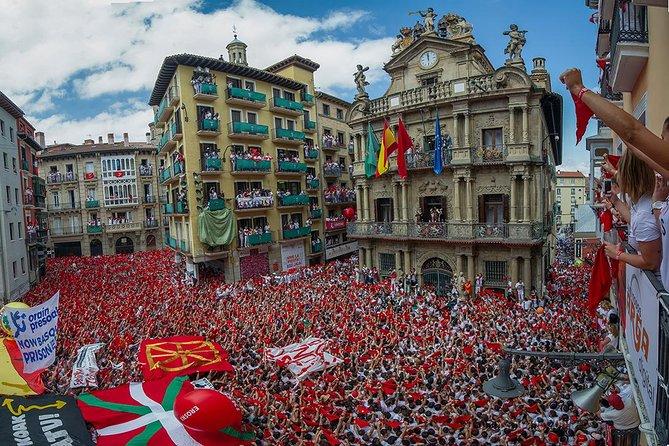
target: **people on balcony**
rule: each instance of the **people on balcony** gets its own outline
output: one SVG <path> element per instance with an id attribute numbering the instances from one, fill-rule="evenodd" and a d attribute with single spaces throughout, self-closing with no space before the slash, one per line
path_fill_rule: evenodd
<path id="1" fill-rule="evenodd" d="M 303 145 L 304 156 L 305 158 L 309 158 L 309 155 L 312 150 L 318 150 L 318 146 L 313 145 L 313 143 L 306 141 L 305 141 Z"/>
<path id="2" fill-rule="evenodd" d="M 185 188 L 180 188 L 180 189 L 177 195 L 177 203 L 181 205 L 182 208 L 184 213 L 188 213 L 189 211 L 187 196 L 187 189 Z"/>
<path id="3" fill-rule="evenodd" d="M 63 176 L 60 172 L 56 171 L 57 172 L 49 172 L 48 177 L 47 175 L 48 181 L 48 182 L 53 183 L 58 183 L 63 181 Z"/>
<path id="4" fill-rule="evenodd" d="M 115 225 L 120 224 L 133 223 L 131 214 L 129 217 L 108 217 L 108 225 Z"/>
<path id="5" fill-rule="evenodd" d="M 279 152 L 278 157 L 279 162 L 281 162 L 300 163 L 300 159 L 299 156 L 291 152 Z"/>
<path id="6" fill-rule="evenodd" d="M 286 222 L 287 223 L 283 225 L 283 229 L 284 231 L 291 230 L 296 230 L 301 228 L 302 227 L 300 223 L 297 219 L 293 219 L 295 220 L 290 220 Z"/>
<path id="7" fill-rule="evenodd" d="M 324 172 L 327 173 L 325 174 L 340 176 L 344 167 L 338 163 L 333 161 L 327 161 L 323 163 Z"/>
<path id="8" fill-rule="evenodd" d="M 324 191 L 324 199 L 326 203 L 344 203 L 351 202 L 355 201 L 355 192 L 353 189 L 341 186 L 336 185 L 332 185 Z"/>
<path id="9" fill-rule="evenodd" d="M 263 154 L 259 147 L 249 147 L 248 151 L 233 152 L 231 155 L 231 158 L 234 170 L 237 170 L 237 160 L 241 159 L 246 160 L 251 160 L 256 162 L 263 161 L 272 161 L 272 156 L 268 154 Z"/>
<path id="10" fill-rule="evenodd" d="M 323 135 L 322 140 L 323 146 L 326 148 L 339 147 L 344 145 L 343 141 L 339 141 L 334 135 L 327 133 Z"/>
<path id="11" fill-rule="evenodd" d="M 98 227 L 102 225 L 100 218 L 96 218 L 94 219 L 89 219 L 88 223 L 86 224 L 90 227 Z M 111 222 L 111 217 L 110 220 Z"/>
<path id="12" fill-rule="evenodd" d="M 209 191 L 209 200 L 215 200 L 219 198 L 218 193 L 214 187 L 211 187 Z"/>
<path id="13" fill-rule="evenodd" d="M 67 171 L 65 175 L 65 181 L 73 181 L 75 180 L 75 176 L 73 171 Z"/>
<path id="14" fill-rule="evenodd" d="M 146 223 L 148 227 L 153 227 L 158 225 L 158 223 L 155 217 L 154 216 L 150 216 L 146 219 Z"/>
<path id="15" fill-rule="evenodd" d="M 205 68 L 197 67 L 194 71 L 191 83 L 194 89 L 195 94 L 200 93 L 202 84 L 215 84 L 215 73 L 210 73 L 209 68 Z"/>
<path id="16" fill-rule="evenodd" d="M 268 189 L 261 189 L 257 188 L 255 189 L 245 190 L 238 193 L 236 197 L 236 201 L 238 209 L 262 208 L 273 206 L 274 202 L 272 191 Z"/>
<path id="17" fill-rule="evenodd" d="M 326 223 L 326 228 L 330 229 L 331 228 L 338 228 L 343 227 L 346 225 L 347 219 L 342 215 L 335 215 L 337 216 L 332 216 L 326 217 L 325 221 Z"/>
<path id="18" fill-rule="evenodd" d="M 320 239 L 316 236 L 312 236 L 311 240 L 311 244 L 312 250 L 313 251 L 317 250 L 320 246 Z"/>
<path id="19" fill-rule="evenodd" d="M 239 234 L 240 247 L 246 247 L 250 246 L 249 243 L 249 237 L 253 235 L 262 235 L 270 233 L 270 229 L 268 224 L 264 226 L 258 226 L 254 228 L 246 226 L 242 228 L 240 228 L 238 232 Z"/>
<path id="20" fill-rule="evenodd" d="M 207 120 L 219 120 L 220 116 L 218 112 L 213 112 L 213 109 L 207 109 L 203 110 L 200 115 L 199 121 L 201 122 L 206 119 Z"/>
<path id="21" fill-rule="evenodd" d="M 153 167 L 151 163 L 147 164 L 140 164 L 139 167 L 139 172 L 141 176 L 148 176 L 152 174 L 152 171 Z"/>

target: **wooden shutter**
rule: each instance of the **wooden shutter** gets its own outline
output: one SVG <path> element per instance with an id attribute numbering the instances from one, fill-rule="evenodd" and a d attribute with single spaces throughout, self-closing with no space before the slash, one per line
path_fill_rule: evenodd
<path id="1" fill-rule="evenodd" d="M 504 219 L 505 222 L 508 223 L 510 222 L 510 212 L 509 199 L 509 195 L 504 194 L 502 197 L 503 199 Z"/>
<path id="2" fill-rule="evenodd" d="M 479 223 L 485 223 L 485 201 L 484 199 L 485 195 L 479 195 L 478 198 L 478 211 Z"/>

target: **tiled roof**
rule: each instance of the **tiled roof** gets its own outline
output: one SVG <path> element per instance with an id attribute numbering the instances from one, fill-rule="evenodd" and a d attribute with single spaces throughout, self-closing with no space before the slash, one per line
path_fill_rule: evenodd
<path id="1" fill-rule="evenodd" d="M 13 102 L 4 94 L 0 91 L 0 108 L 5 110 L 16 119 L 21 118 L 25 113 Z"/>
<path id="2" fill-rule="evenodd" d="M 66 143 L 49 146 L 37 156 L 42 159 L 72 156 L 89 153 L 91 154 L 98 153 L 116 153 L 126 151 L 155 151 L 156 147 L 152 144 L 144 142 L 130 142 L 127 147 L 122 140 L 111 144 L 107 143 L 98 144 L 100 143 L 75 145 Z"/>
<path id="3" fill-rule="evenodd" d="M 579 171 L 558 171 L 557 173 L 557 177 L 560 178 L 585 178 L 585 175 Z"/>
<path id="4" fill-rule="evenodd" d="M 272 72 L 278 71 L 283 68 L 292 64 L 305 69 L 312 72 L 316 71 L 320 66 L 319 64 L 309 59 L 300 56 L 296 54 L 265 68 L 265 71 Z"/>

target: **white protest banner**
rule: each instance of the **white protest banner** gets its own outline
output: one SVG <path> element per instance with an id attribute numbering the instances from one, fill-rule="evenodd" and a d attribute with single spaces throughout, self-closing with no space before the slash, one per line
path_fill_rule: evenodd
<path id="1" fill-rule="evenodd" d="M 25 309 L 6 309 L 5 312 L 13 335 L 22 354 L 25 373 L 31 373 L 46 368 L 55 362 L 56 354 L 56 343 L 58 312 L 58 307 L 60 292 L 58 291 L 47 301 L 37 306 Z"/>
<path id="2" fill-rule="evenodd" d="M 294 270 L 306 266 L 304 245 L 302 241 L 298 241 L 293 243 L 285 243 L 281 246 L 282 266 L 282 271 Z"/>
<path id="3" fill-rule="evenodd" d="M 646 411 L 646 415 L 652 425 L 655 421 L 658 377 L 659 311 L 659 302 L 657 296 L 657 291 L 644 272 L 637 268 L 626 265 L 625 340 L 630 362 L 634 370 Z"/>
<path id="4" fill-rule="evenodd" d="M 309 373 L 326 369 L 342 362 L 342 360 L 325 351 L 326 345 L 326 341 L 321 338 L 310 337 L 302 341 L 284 347 L 272 348 L 266 349 L 266 357 L 270 360 L 275 360 L 280 367 L 284 366 L 289 370 L 300 380 L 307 376 Z"/>
<path id="5" fill-rule="evenodd" d="M 104 346 L 103 342 L 94 344 L 89 344 L 78 349 L 78 355 L 73 365 L 70 388 L 87 387 L 97 387 L 97 382 L 96 375 L 99 370 L 96 359 L 95 354 L 98 350 Z"/>

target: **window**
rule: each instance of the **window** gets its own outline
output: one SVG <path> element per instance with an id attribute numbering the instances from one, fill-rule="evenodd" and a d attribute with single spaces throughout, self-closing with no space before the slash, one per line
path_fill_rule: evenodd
<path id="1" fill-rule="evenodd" d="M 283 95 L 284 98 L 288 100 L 293 101 L 295 100 L 295 95 L 293 92 L 287 91 L 284 90 Z"/>
<path id="2" fill-rule="evenodd" d="M 242 122 L 242 115 L 241 111 L 237 110 L 231 110 L 231 118 L 232 122 Z"/>
<path id="3" fill-rule="evenodd" d="M 8 169 L 8 157 L 7 153 L 3 153 L 4 168 L 7 169 Z"/>
<path id="4" fill-rule="evenodd" d="M 377 221 L 385 222 L 389 222 L 393 221 L 393 200 L 390 198 L 377 198 L 376 201 L 376 211 Z"/>
<path id="5" fill-rule="evenodd" d="M 343 146 L 344 144 L 344 140 L 345 136 L 343 132 L 338 132 L 337 135 L 337 141 L 340 146 Z"/>
<path id="6" fill-rule="evenodd" d="M 9 226 L 10 240 L 14 240 L 14 223 L 10 221 Z"/>
<path id="7" fill-rule="evenodd" d="M 343 110 L 339 108 L 337 108 L 336 111 L 336 115 L 337 119 L 343 120 L 344 118 L 343 114 Z"/>
<path id="8" fill-rule="evenodd" d="M 12 157 L 12 167 L 14 172 L 17 172 L 17 167 L 16 158 L 14 157 Z"/>
<path id="9" fill-rule="evenodd" d="M 248 80 L 244 82 L 245 89 L 251 91 L 255 91 L 255 86 L 254 82 Z"/>
<path id="10" fill-rule="evenodd" d="M 504 223 L 506 219 L 507 201 L 505 195 L 499 194 L 487 194 L 479 196 L 479 222 L 489 225 L 495 225 Z"/>
<path id="11" fill-rule="evenodd" d="M 22 222 L 17 222 L 17 225 L 18 239 L 22 239 L 23 237 L 22 232 Z"/>
<path id="12" fill-rule="evenodd" d="M 15 261 L 12 262 L 13 272 L 13 277 L 16 278 L 17 276 L 17 262 Z"/>
<path id="13" fill-rule="evenodd" d="M 492 129 L 483 129 L 483 147 L 503 147 L 503 137 L 502 128 L 494 128 Z"/>
<path id="14" fill-rule="evenodd" d="M 235 78 L 228 77 L 227 76 L 226 81 L 228 87 L 241 88 L 242 85 L 240 80 Z"/>
<path id="15" fill-rule="evenodd" d="M 94 173 L 94 163 L 92 162 L 86 162 L 85 167 L 85 173 L 88 174 Z"/>
<path id="16" fill-rule="evenodd" d="M 278 128 L 283 128 L 282 119 L 282 118 L 275 117 L 274 119 L 275 123 L 275 128 L 280 129 Z"/>
<path id="17" fill-rule="evenodd" d="M 253 112 L 247 112 L 247 122 L 253 124 L 257 124 L 257 114 Z"/>
<path id="18" fill-rule="evenodd" d="M 21 266 L 21 270 L 23 275 L 27 274 L 26 273 L 25 266 L 25 259 L 23 256 L 20 260 Z"/>
<path id="19" fill-rule="evenodd" d="M 431 77 L 428 77 L 421 79 L 421 86 L 431 86 L 436 85 L 437 81 L 437 77 L 435 76 Z"/>
<path id="20" fill-rule="evenodd" d="M 504 284 L 507 273 L 507 261 L 485 261 L 485 277 L 487 283 Z"/>
<path id="21" fill-rule="evenodd" d="M 571 194 L 575 194 L 575 188 L 571 188 Z"/>
<path id="22" fill-rule="evenodd" d="M 15 199 L 15 203 L 18 204 L 19 202 L 19 190 L 20 189 L 16 188 L 14 190 Z"/>
<path id="23" fill-rule="evenodd" d="M 323 115 L 328 116 L 330 116 L 330 106 L 327 104 L 323 104 L 322 107 L 322 111 Z"/>
<path id="24" fill-rule="evenodd" d="M 281 98 L 281 90 L 276 88 L 273 88 L 272 90 L 274 99 L 275 98 Z"/>
<path id="25" fill-rule="evenodd" d="M 59 193 L 57 192 L 52 192 L 53 202 L 54 208 L 58 208 L 60 205 L 60 200 Z"/>
<path id="26" fill-rule="evenodd" d="M 556 191 L 556 195 L 560 196 L 561 194 L 561 188 L 557 188 Z"/>
<path id="27" fill-rule="evenodd" d="M 11 190 L 10 186 L 6 186 L 6 197 L 7 203 L 10 203 L 11 205 Z"/>
<path id="28" fill-rule="evenodd" d="M 14 130 L 11 126 L 9 127 L 10 141 L 12 141 L 13 143 L 14 139 Z"/>
<path id="29" fill-rule="evenodd" d="M 295 121 L 288 119 L 286 121 L 286 128 L 289 130 L 295 130 Z"/>
<path id="30" fill-rule="evenodd" d="M 381 276 L 385 277 L 389 275 L 391 271 L 395 269 L 395 255 L 392 253 L 379 253 L 379 271 Z"/>

